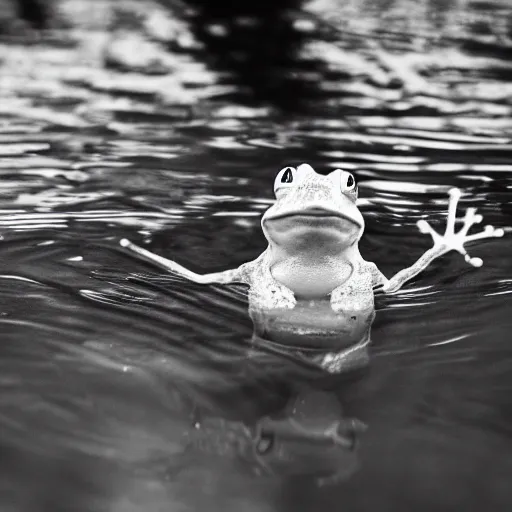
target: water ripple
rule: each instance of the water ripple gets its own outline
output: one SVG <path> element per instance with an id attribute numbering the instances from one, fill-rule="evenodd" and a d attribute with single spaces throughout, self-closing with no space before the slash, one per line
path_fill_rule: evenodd
<path id="1" fill-rule="evenodd" d="M 308 161 L 322 174 L 339 167 L 353 171 L 361 189 L 358 204 L 367 220 L 360 252 L 389 276 L 410 265 L 428 248 L 431 240 L 418 232 L 414 222 L 427 216 L 437 228 L 445 222 L 448 190 L 455 186 L 463 190 L 462 206 L 477 206 L 488 222 L 507 231 L 504 238 L 469 246 L 470 253 L 486 262 L 476 271 L 458 254 L 446 254 L 397 294 L 376 296 L 377 315 L 372 332 L 372 369 L 359 382 L 334 386 L 346 409 L 369 423 L 360 478 L 343 484 L 347 506 L 356 510 L 388 502 L 395 510 L 408 506 L 510 509 L 507 448 L 511 428 L 504 419 L 510 400 L 510 257 L 512 170 L 509 38 L 504 32 L 494 51 L 476 31 L 476 2 L 465 4 L 462 18 L 448 5 L 436 22 L 427 9 L 408 9 L 407 1 L 381 13 L 377 2 L 321 2 L 287 13 L 304 42 L 288 65 L 255 72 L 260 86 L 277 87 L 282 77 L 290 82 L 287 94 L 294 106 L 285 116 L 265 97 L 260 103 L 232 72 L 216 69 L 206 47 L 185 21 L 156 8 L 152 19 L 136 1 L 140 31 L 105 30 L 110 21 L 107 2 L 95 2 L 94 9 L 79 2 L 60 2 L 89 19 L 90 26 L 76 28 L 68 45 L 57 48 L 49 42 L 27 46 L 21 39 L 0 41 L 0 332 L 0 433 L 2 453 L 14 455 L 2 473 L 2 490 L 19 489 L 21 509 L 60 509 L 63 502 L 108 509 L 297 509 L 298 499 L 322 511 L 339 508 L 332 492 L 311 494 L 289 481 L 278 499 L 254 496 L 277 490 L 282 483 L 276 475 L 271 488 L 244 481 L 238 468 L 221 457 L 209 466 L 205 455 L 181 456 L 195 409 L 222 419 L 219 424 L 256 419 L 282 406 L 291 383 L 304 377 L 293 362 L 267 353 L 264 365 L 250 357 L 252 330 L 245 287 L 201 286 L 157 270 L 121 251 L 117 240 L 124 236 L 202 273 L 235 267 L 256 257 L 267 246 L 257 219 L 274 200 L 271 185 L 279 168 Z M 200 27 L 218 42 L 254 29 L 255 19 L 241 17 L 229 27 L 212 20 Z M 207 503 L 182 508 L 181 495 L 195 505 L 201 500 L 198 488 L 207 489 Z M 471 490 L 478 488 L 488 499 L 484 505 Z M 292 88 L 296 82 L 307 86 L 305 94 Z M 148 73 L 147 58 L 160 64 Z M 387 489 L 402 489 L 391 500 Z M 485 56 L 468 44 L 487 48 Z M 432 26 L 444 20 L 446 32 Z M 258 56 L 266 43 L 258 39 Z"/>

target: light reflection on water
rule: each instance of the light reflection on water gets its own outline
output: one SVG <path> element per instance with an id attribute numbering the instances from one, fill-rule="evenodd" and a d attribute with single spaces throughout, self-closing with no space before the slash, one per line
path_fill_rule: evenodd
<path id="1" fill-rule="evenodd" d="M 8 510 L 65 510 L 70 503 L 82 510 L 337 510 L 342 502 L 352 509 L 417 510 L 508 510 L 512 502 L 509 486 L 510 410 L 510 236 L 475 245 L 471 252 L 485 260 L 483 269 L 473 270 L 456 255 L 448 255 L 396 295 L 380 298 L 373 333 L 373 359 L 368 372 L 335 386 L 346 413 L 369 423 L 358 453 L 360 469 L 342 483 L 323 488 L 286 474 L 256 476 L 250 460 L 241 464 L 228 427 L 199 435 L 192 450 L 187 448 L 197 411 L 232 425 L 250 424 L 286 403 L 291 382 L 312 380 L 292 363 L 269 355 L 265 365 L 246 357 L 252 331 L 244 289 L 198 286 L 134 260 L 118 248 L 117 241 L 124 236 L 203 272 L 230 268 L 255 257 L 265 247 L 258 216 L 271 202 L 273 176 L 282 166 L 306 161 L 324 173 L 341 165 L 354 172 L 361 186 L 360 206 L 368 227 L 360 250 L 389 276 L 413 262 L 427 248 L 428 240 L 417 232 L 415 221 L 428 217 L 436 226 L 444 221 L 447 190 L 455 185 L 463 190 L 462 207 L 476 206 L 488 223 L 505 228 L 512 225 L 511 180 L 510 64 L 506 58 L 475 55 L 456 47 L 396 53 L 367 44 L 355 50 L 353 39 L 338 45 L 313 40 L 303 48 L 303 61 L 325 57 L 327 66 L 309 77 L 317 86 L 307 112 L 284 115 L 270 105 L 237 105 L 222 72 L 211 71 L 191 57 L 168 55 L 177 72 L 157 77 L 102 69 L 95 40 L 105 38 L 99 31 L 68 47 L 0 45 L 2 64 L 0 119 L 0 319 L 1 331 L 0 386 L 1 492 Z"/>

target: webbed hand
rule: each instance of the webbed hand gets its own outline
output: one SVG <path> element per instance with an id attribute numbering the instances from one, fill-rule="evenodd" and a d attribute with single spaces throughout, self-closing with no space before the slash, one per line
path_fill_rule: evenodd
<path id="1" fill-rule="evenodd" d="M 504 235 L 504 230 L 488 226 L 482 232 L 470 235 L 467 234 L 472 225 L 482 222 L 482 216 L 476 214 L 476 208 L 468 208 L 463 219 L 463 226 L 456 234 L 455 230 L 456 212 L 458 202 L 461 196 L 461 190 L 454 188 L 449 191 L 450 198 L 448 209 L 448 216 L 446 229 L 444 235 L 441 235 L 434 230 L 426 220 L 419 220 L 417 224 L 422 233 L 427 233 L 432 236 L 434 243 L 433 247 L 424 253 L 412 266 L 402 270 L 385 283 L 381 290 L 386 293 L 395 292 L 406 282 L 422 271 L 434 260 L 440 256 L 452 250 L 461 253 L 469 264 L 479 268 L 483 263 L 480 258 L 471 258 L 464 247 L 464 243 L 485 238 L 500 237 Z"/>
<path id="2" fill-rule="evenodd" d="M 421 232 L 430 234 L 434 242 L 434 249 L 436 249 L 439 255 L 455 250 L 464 256 L 466 261 L 474 267 L 480 267 L 484 262 L 479 258 L 471 258 L 464 247 L 464 243 L 485 238 L 498 237 L 502 237 L 504 233 L 503 229 L 497 229 L 492 226 L 487 225 L 484 230 L 479 233 L 468 235 L 469 229 L 475 224 L 482 222 L 483 218 L 481 214 L 476 214 L 476 208 L 467 208 L 462 227 L 457 233 L 455 229 L 456 213 L 458 202 L 461 196 L 461 190 L 453 187 L 449 192 L 450 197 L 448 209 L 448 216 L 446 228 L 444 235 L 441 235 L 434 230 L 427 221 L 423 220 L 418 221 L 417 225 Z"/>

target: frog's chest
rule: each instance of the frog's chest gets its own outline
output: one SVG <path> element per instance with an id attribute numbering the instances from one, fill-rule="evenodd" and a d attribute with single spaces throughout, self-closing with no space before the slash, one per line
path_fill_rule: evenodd
<path id="1" fill-rule="evenodd" d="M 374 317 L 374 305 L 371 275 L 363 271 L 357 265 L 347 281 L 322 298 L 314 300 L 297 299 L 291 290 L 273 278 L 271 274 L 263 268 L 260 274 L 254 276 L 249 297 L 249 311 L 255 327 L 255 333 L 286 345 L 293 344 L 332 348 L 332 346 L 349 346 L 366 337 Z"/>
<path id="2" fill-rule="evenodd" d="M 352 271 L 351 265 L 346 263 L 332 262 L 325 264 L 320 263 L 312 265 L 306 265 L 291 261 L 287 261 L 276 264 L 272 267 L 271 272 L 273 279 L 292 291 L 297 299 L 308 300 L 316 300 L 325 298 L 329 296 L 331 292 L 343 283 L 347 281 Z"/>
<path id="3" fill-rule="evenodd" d="M 343 276 L 334 277 L 331 273 L 326 280 L 322 275 L 311 274 L 301 282 L 300 275 L 296 277 L 296 287 L 289 287 L 290 282 L 283 283 L 275 278 L 271 272 L 269 267 L 264 264 L 260 265 L 252 277 L 249 299 L 251 306 L 262 310 L 287 309 L 294 309 L 298 299 L 309 301 L 314 294 L 316 300 L 320 299 L 329 300 L 331 309 L 335 312 L 353 315 L 355 314 L 373 311 L 374 307 L 374 297 L 372 285 L 372 275 L 362 264 L 357 263 L 353 268 L 350 276 L 340 285 L 335 285 Z M 301 285 L 305 290 L 303 294 L 297 293 L 297 289 L 302 290 Z"/>

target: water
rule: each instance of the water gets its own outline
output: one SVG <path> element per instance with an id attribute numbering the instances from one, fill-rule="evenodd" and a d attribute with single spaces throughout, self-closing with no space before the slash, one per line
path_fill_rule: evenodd
<path id="1" fill-rule="evenodd" d="M 71 32 L 78 44 L 38 43 L 6 39 L 0 46 L 0 237 L 0 432 L 2 509 L 7 511 L 76 510 L 268 511 L 353 510 L 511 510 L 510 414 L 511 244 L 512 133 L 508 41 L 474 31 L 442 32 L 463 23 L 450 11 L 435 11 L 421 34 L 404 31 L 403 18 L 388 11 L 389 32 L 373 36 L 378 45 L 362 44 L 366 28 L 382 27 L 382 12 L 373 13 L 369 2 L 364 17 L 353 15 L 353 27 L 337 33 L 337 45 L 327 42 L 332 36 L 306 35 L 289 68 L 290 84 L 311 84 L 293 89 L 296 101 L 253 102 L 284 97 L 279 87 L 247 92 L 237 76 L 187 53 L 166 54 L 174 73 L 150 76 L 103 69 L 98 48 L 108 37 L 103 27 Z M 247 358 L 252 329 L 243 288 L 194 285 L 132 257 L 117 245 L 122 236 L 204 273 L 233 267 L 258 255 L 266 246 L 258 224 L 261 213 L 271 204 L 273 179 L 280 167 L 305 161 L 324 173 L 341 165 L 357 176 L 366 229 L 360 252 L 389 276 L 414 262 L 429 246 L 431 240 L 417 231 L 416 221 L 425 217 L 442 230 L 450 187 L 463 189 L 462 207 L 476 206 L 487 224 L 505 228 L 507 236 L 470 245 L 470 254 L 484 259 L 484 267 L 474 270 L 457 254 L 446 255 L 397 294 L 378 299 L 370 366 L 363 372 L 326 384 L 288 359 L 269 353 L 263 363 Z M 303 420 L 321 430 L 342 412 L 369 425 L 356 452 L 336 458 L 332 449 L 283 441 L 288 459 L 255 460 L 248 439 L 257 420 L 280 413 L 297 381 L 305 390 L 329 389 Z M 324 463 L 342 467 L 339 481 L 322 486 L 300 468 L 318 469 Z M 316 10 L 332 22 L 333 5 L 319 5 Z M 506 12 L 489 3 L 494 22 Z M 283 70 L 272 69 L 278 83 Z"/>

